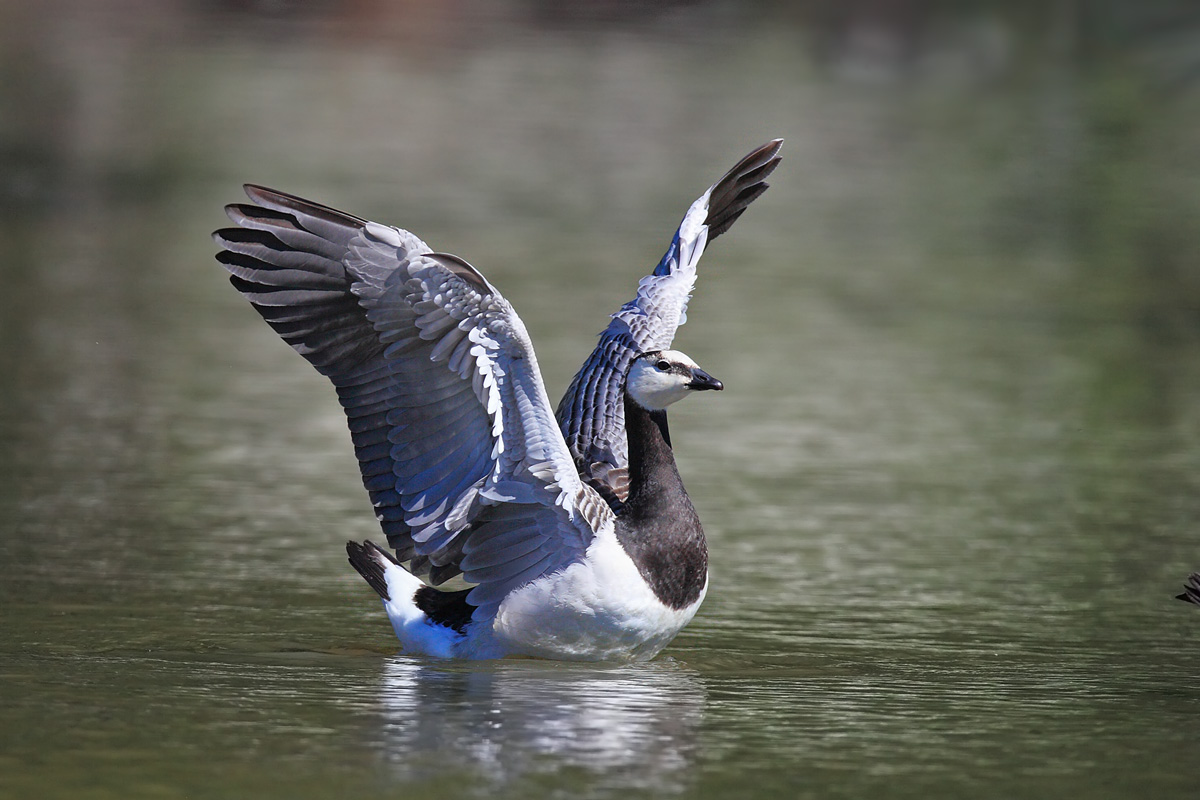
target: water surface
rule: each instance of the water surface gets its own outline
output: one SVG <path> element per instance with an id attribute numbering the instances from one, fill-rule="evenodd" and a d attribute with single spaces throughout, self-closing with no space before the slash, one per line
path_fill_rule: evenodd
<path id="1" fill-rule="evenodd" d="M 7 41 L 5 104 L 26 111 L 4 131 L 0 396 L 0 797 L 321 797 L 1190 797 L 1196 784 L 1200 611 L 1171 599 L 1200 560 L 1200 300 L 1195 89 L 1160 90 L 1163 66 L 1119 52 L 1089 61 L 1003 17 L 935 20 L 915 55 L 892 59 L 851 36 L 821 40 L 799 20 L 767 25 L 710 6 L 623 21 L 427 15 L 382 25 L 364 42 L 359 19 L 149 14 L 140 22 L 78 10 Z M 344 562 L 343 541 L 378 536 L 333 393 L 227 286 L 208 237 L 243 180 L 262 182 L 408 228 L 479 266 L 523 314 L 556 397 L 607 320 L 656 260 L 688 203 L 745 151 L 780 134 L 789 140 L 772 188 L 710 252 L 679 345 L 728 386 L 671 410 L 680 467 L 709 534 L 714 569 L 709 597 L 694 623 L 653 663 L 621 667 L 527 662 L 453 664 L 400 656 L 377 599 Z"/>

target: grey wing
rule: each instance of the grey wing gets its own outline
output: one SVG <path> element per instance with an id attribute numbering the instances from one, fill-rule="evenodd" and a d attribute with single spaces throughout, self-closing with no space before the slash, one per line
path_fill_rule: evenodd
<path id="1" fill-rule="evenodd" d="M 563 566 L 582 554 L 596 531 L 611 521 L 611 512 L 580 479 L 551 412 L 526 329 L 509 304 L 472 266 L 454 256 L 435 253 L 412 233 L 362 220 L 291 196 L 258 187 L 246 187 L 255 205 L 234 205 L 226 210 L 238 227 L 218 231 L 219 260 L 230 271 L 232 283 L 287 342 L 333 382 L 347 416 L 364 483 L 389 543 L 413 571 L 438 583 L 462 571 L 477 585 L 468 599 L 485 617 L 512 588 Z"/>
<path id="2" fill-rule="evenodd" d="M 773 140 L 752 151 L 693 203 L 685 215 L 668 248 L 653 273 L 641 279 L 636 297 L 616 312 L 558 405 L 557 418 L 581 475 L 615 506 L 628 495 L 627 448 L 620 391 L 622 378 L 636 353 L 669 348 L 678 327 L 686 322 L 686 307 L 695 283 L 697 265 L 707 243 L 726 231 L 756 198 L 769 188 L 765 181 L 781 160 L 782 139 Z"/>

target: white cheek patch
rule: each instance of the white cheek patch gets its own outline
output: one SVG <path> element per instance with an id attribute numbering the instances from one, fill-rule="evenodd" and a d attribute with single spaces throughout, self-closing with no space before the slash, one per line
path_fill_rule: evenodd
<path id="1" fill-rule="evenodd" d="M 632 364 L 627 380 L 626 390 L 632 399 L 644 408 L 651 410 L 661 410 L 685 397 L 689 392 L 687 385 L 691 380 L 691 375 L 682 375 L 675 371 L 659 371 L 655 365 L 658 359 L 650 360 L 639 359 Z M 694 366 L 694 362 L 683 354 L 668 350 L 661 355 L 675 364 Z"/>

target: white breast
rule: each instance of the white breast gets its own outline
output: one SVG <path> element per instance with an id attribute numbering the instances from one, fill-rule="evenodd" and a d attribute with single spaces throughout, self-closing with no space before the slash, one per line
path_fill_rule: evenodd
<path id="1" fill-rule="evenodd" d="M 617 540 L 610 526 L 595 537 L 583 560 L 537 580 L 511 593 L 499 607 L 491 630 L 497 644 L 511 653 L 553 659 L 636 661 L 651 659 L 691 620 L 705 597 L 708 581 L 695 603 L 681 610 L 668 608 L 655 596 Z"/>

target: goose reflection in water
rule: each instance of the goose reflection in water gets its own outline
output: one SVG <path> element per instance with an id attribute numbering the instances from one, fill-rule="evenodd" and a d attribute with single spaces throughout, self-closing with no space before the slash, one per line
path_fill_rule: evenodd
<path id="1" fill-rule="evenodd" d="M 429 779 L 455 772 L 493 786 L 531 775 L 553 773 L 566 768 L 601 772 L 616 785 L 674 791 L 687 787 L 692 775 L 706 695 L 701 681 L 684 666 L 668 661 L 617 668 L 551 666 L 531 661 L 504 662 L 466 668 L 397 656 L 385 662 L 378 701 L 384 720 L 384 731 L 379 740 L 384 756 L 404 780 Z"/>

